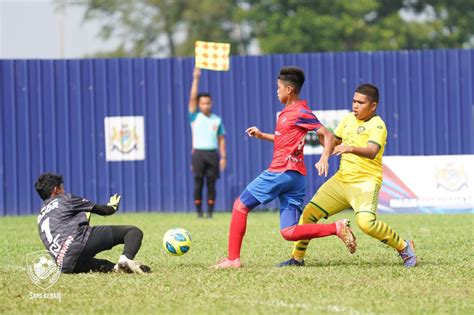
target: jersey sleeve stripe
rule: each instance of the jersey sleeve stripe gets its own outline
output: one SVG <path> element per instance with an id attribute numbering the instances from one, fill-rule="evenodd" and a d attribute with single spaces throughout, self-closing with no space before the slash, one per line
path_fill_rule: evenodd
<path id="1" fill-rule="evenodd" d="M 194 112 L 189 112 L 188 114 L 189 120 L 191 123 L 195 121 L 198 115 L 198 111 Z"/>
<path id="2" fill-rule="evenodd" d="M 303 113 L 308 114 L 314 116 L 313 112 L 311 110 L 301 109 L 300 112 Z"/>
<path id="3" fill-rule="evenodd" d="M 315 128 L 319 128 L 321 124 L 316 118 L 305 118 L 299 117 L 295 125 L 299 126 L 300 125 L 315 125 Z"/>
<path id="4" fill-rule="evenodd" d="M 381 146 L 381 145 L 375 141 L 371 140 L 368 140 L 368 143 L 372 143 L 378 146 L 380 150 Z"/>

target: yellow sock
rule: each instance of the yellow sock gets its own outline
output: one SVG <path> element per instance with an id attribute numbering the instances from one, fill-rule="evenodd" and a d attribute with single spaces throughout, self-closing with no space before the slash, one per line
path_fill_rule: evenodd
<path id="1" fill-rule="evenodd" d="M 390 226 L 383 222 L 377 219 L 374 213 L 370 211 L 361 211 L 356 214 L 356 221 L 360 229 L 365 233 L 396 249 L 399 251 L 405 247 L 405 240 L 398 235 Z"/>
<path id="2" fill-rule="evenodd" d="M 321 212 L 314 203 L 310 202 L 305 206 L 303 213 L 300 218 L 299 223 L 300 224 L 316 223 L 324 214 L 320 213 Z M 302 240 L 294 242 L 292 254 L 293 258 L 299 261 L 303 261 L 307 247 L 308 247 L 310 240 Z"/>

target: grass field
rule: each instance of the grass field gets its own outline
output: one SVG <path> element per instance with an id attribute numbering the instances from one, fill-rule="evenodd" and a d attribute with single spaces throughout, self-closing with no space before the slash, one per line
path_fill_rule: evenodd
<path id="1" fill-rule="evenodd" d="M 144 243 L 136 259 L 150 265 L 154 272 L 148 275 L 100 274 L 62 275 L 53 287 L 44 292 L 31 282 L 26 272 L 25 254 L 43 249 L 37 234 L 36 216 L 0 218 L 1 243 L 0 269 L 2 293 L 0 297 L 0 311 L 4 313 L 123 313 L 144 314 L 148 313 L 213 314 L 382 314 L 474 314 L 474 257 L 473 244 L 474 215 L 401 215 L 379 216 L 404 236 L 415 240 L 420 266 L 413 269 L 404 268 L 396 252 L 354 228 L 358 241 L 358 251 L 352 256 L 336 237 L 314 240 L 311 244 L 306 258 L 307 266 L 302 268 L 275 268 L 275 264 L 289 257 L 291 243 L 284 241 L 278 231 L 278 214 L 268 213 L 250 213 L 247 233 L 243 246 L 242 257 L 245 267 L 239 270 L 211 270 L 207 267 L 224 255 L 227 247 L 227 232 L 230 214 L 217 214 L 213 220 L 197 220 L 193 214 L 127 214 L 104 218 L 93 216 L 93 225 L 112 224 L 133 224 L 141 227 L 145 234 Z M 193 237 L 193 249 L 183 257 L 172 257 L 162 250 L 161 237 L 167 229 L 176 226 L 188 229 Z M 61 299 L 31 299 L 29 294 L 42 292 L 61 293 Z M 122 250 L 119 246 L 100 256 L 115 261 Z M 334 218 L 347 217 L 354 221 L 352 212 L 346 212 Z"/>

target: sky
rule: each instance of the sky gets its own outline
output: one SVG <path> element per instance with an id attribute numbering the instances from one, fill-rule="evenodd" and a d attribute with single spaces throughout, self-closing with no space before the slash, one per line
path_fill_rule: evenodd
<path id="1" fill-rule="evenodd" d="M 97 37 L 100 27 L 97 22 L 82 22 L 85 6 L 67 6 L 64 13 L 64 19 L 61 19 L 61 15 L 56 8 L 56 2 L 52 0 L 0 0 L 0 59 L 45 59 L 80 58 L 98 51 L 111 50 L 118 44 L 114 41 L 104 42 Z M 61 50 L 61 28 L 63 32 L 64 44 Z"/>

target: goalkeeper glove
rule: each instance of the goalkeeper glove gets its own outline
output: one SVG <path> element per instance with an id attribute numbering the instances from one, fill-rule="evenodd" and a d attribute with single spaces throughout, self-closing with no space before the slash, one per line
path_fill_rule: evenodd
<path id="1" fill-rule="evenodd" d="M 109 201 L 106 205 L 112 207 L 116 212 L 118 208 L 120 203 L 121 197 L 120 195 L 116 193 L 110 197 Z"/>

